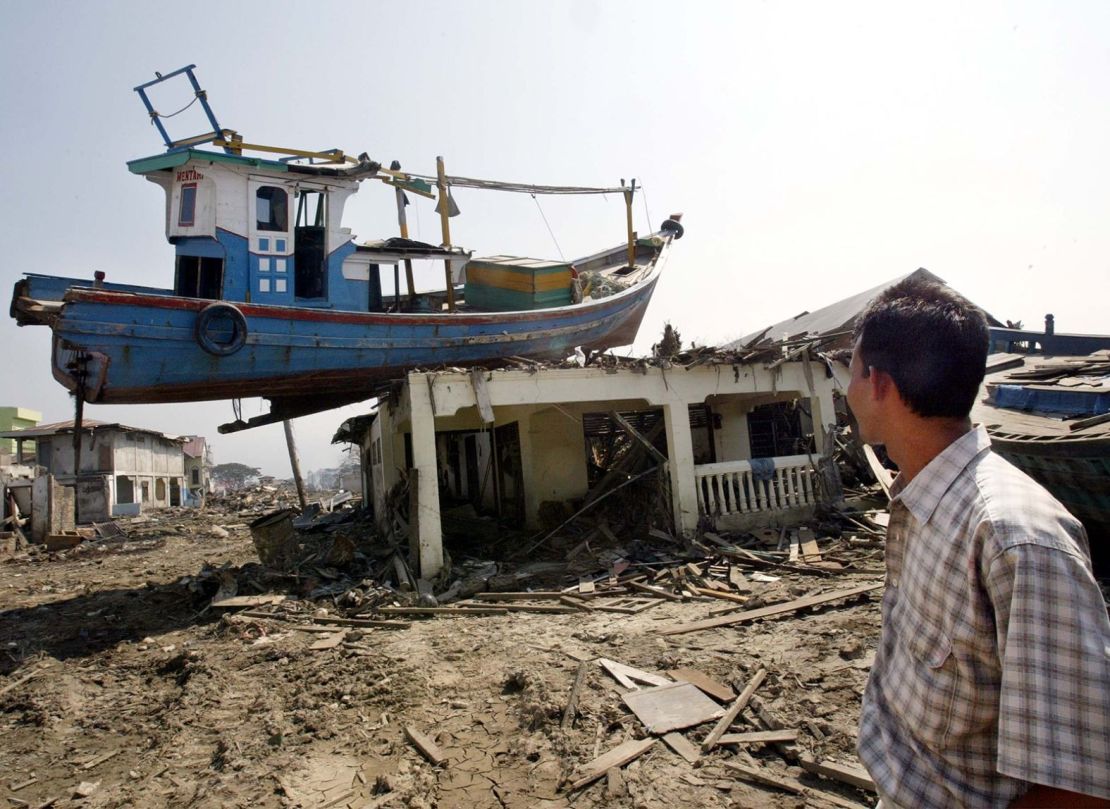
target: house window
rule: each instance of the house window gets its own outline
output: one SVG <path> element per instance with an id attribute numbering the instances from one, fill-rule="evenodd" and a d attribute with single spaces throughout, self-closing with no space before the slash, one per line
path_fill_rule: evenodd
<path id="1" fill-rule="evenodd" d="M 200 476 L 199 469 L 195 468 L 191 470 L 191 475 L 192 485 L 200 485 Z"/>
<path id="2" fill-rule="evenodd" d="M 196 183 L 182 185 L 180 193 L 179 226 L 192 226 L 195 221 L 195 213 L 197 189 Z"/>
<path id="3" fill-rule="evenodd" d="M 259 187 L 256 193 L 256 228 L 261 231 L 275 231 L 282 232 L 287 231 L 288 198 L 285 190 L 271 186 Z"/>

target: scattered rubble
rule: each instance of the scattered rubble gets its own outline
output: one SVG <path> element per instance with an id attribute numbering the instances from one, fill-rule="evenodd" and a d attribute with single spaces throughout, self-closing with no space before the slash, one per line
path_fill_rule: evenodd
<path id="1" fill-rule="evenodd" d="M 680 801 L 704 806 L 763 805 L 868 806 L 874 799 L 852 769 L 856 715 L 877 628 L 878 601 L 867 594 L 882 581 L 882 501 L 861 501 L 823 512 L 809 526 L 679 539 L 636 518 L 652 488 L 632 485 L 559 528 L 528 536 L 479 527 L 470 539 L 452 537 L 446 574 L 431 583 L 413 575 L 399 511 L 396 534 L 379 535 L 355 499 L 297 512 L 293 492 L 257 490 L 209 500 L 205 512 L 153 512 L 96 526 L 76 547 L 52 552 L 36 546 L 7 561 L 0 605 L 0 746 L 9 767 L 0 795 L 30 805 L 114 805 L 427 807 L 648 806 Z M 729 624 L 676 634 L 673 628 L 719 618 Z"/>

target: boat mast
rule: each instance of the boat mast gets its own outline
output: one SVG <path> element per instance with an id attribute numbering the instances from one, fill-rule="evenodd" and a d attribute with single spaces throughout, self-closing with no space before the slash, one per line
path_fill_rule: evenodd
<path id="1" fill-rule="evenodd" d="M 439 199 L 437 207 L 440 213 L 443 247 L 447 250 L 451 250 L 451 241 L 449 223 L 450 212 L 449 197 L 447 189 L 444 159 L 441 155 L 436 157 L 437 174 L 437 187 L 439 194 Z M 450 258 L 445 258 L 445 267 L 448 312 L 455 312 L 455 300 Z"/>
<path id="2" fill-rule="evenodd" d="M 407 201 L 403 191 L 399 186 L 394 185 L 400 236 L 404 239 L 409 239 L 406 209 Z M 408 294 L 408 305 L 410 309 L 415 296 L 412 260 L 405 257 L 404 261 Z M 396 172 L 400 172 L 401 166 L 399 161 L 393 160 L 389 170 Z M 399 290 L 395 290 L 397 307 L 400 311 L 399 300 Z"/>
<path id="3" fill-rule="evenodd" d="M 635 262 L 635 248 L 636 234 L 633 229 L 633 214 L 632 210 L 633 198 L 636 187 L 636 180 L 633 178 L 630 186 L 626 186 L 623 178 L 621 178 L 621 185 L 626 206 L 626 213 L 627 235 L 628 245 L 627 249 L 628 267 L 633 269 Z"/>

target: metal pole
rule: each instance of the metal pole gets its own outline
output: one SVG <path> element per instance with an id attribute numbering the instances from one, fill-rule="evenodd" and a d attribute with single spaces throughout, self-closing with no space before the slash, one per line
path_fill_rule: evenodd
<path id="1" fill-rule="evenodd" d="M 292 429 L 292 425 L 290 420 L 284 420 L 283 424 L 292 471 L 298 495 L 301 510 L 304 512 L 307 506 L 303 482 Z"/>

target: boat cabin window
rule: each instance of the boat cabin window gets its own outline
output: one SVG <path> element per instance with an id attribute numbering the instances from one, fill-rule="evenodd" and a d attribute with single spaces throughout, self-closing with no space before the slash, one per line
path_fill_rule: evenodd
<path id="1" fill-rule="evenodd" d="M 222 298 L 223 259 L 210 257 L 178 256 L 175 289 L 175 294 L 182 297 L 218 300 Z"/>
<path id="2" fill-rule="evenodd" d="M 257 230 L 284 232 L 288 230 L 288 197 L 285 190 L 274 186 L 261 186 L 256 193 L 256 210 Z"/>
<path id="3" fill-rule="evenodd" d="M 180 190 L 179 226 L 192 226 L 195 222 L 195 213 L 197 190 L 197 183 L 190 183 L 182 186 Z"/>

